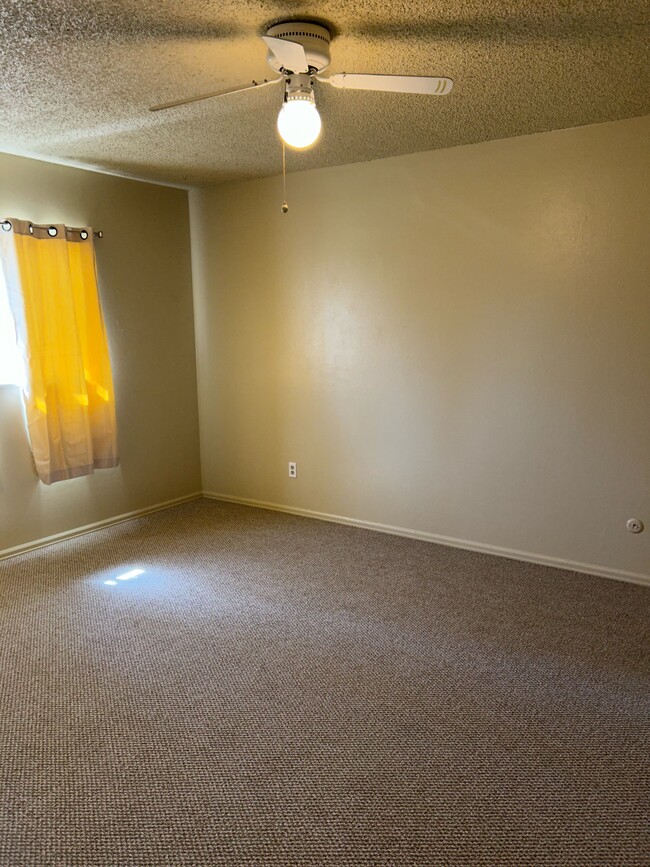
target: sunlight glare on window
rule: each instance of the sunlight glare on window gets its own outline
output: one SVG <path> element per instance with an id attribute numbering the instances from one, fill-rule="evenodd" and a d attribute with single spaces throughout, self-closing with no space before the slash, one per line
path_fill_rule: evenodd
<path id="1" fill-rule="evenodd" d="M 13 318 L 9 306 L 8 296 L 2 272 L 0 266 L 0 385 L 14 385 L 23 386 L 24 379 L 23 363 L 17 345 Z"/>

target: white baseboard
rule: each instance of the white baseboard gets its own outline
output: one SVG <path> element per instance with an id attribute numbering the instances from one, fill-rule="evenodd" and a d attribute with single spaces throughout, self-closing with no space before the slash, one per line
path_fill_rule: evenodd
<path id="1" fill-rule="evenodd" d="M 341 524 L 354 526 L 378 532 L 426 541 L 462 549 L 480 552 L 517 560 L 539 564 L 581 573 L 650 586 L 650 575 L 635 573 L 603 566 L 558 558 L 440 535 L 423 531 L 372 522 L 295 507 L 206 491 L 194 493 L 129 512 L 54 535 L 0 551 L 0 560 L 5 559 L 47 546 L 63 540 L 79 536 L 144 515 L 168 508 L 202 497 L 301 516 Z"/>
<path id="2" fill-rule="evenodd" d="M 169 508 L 182 503 L 203 497 L 201 491 L 125 513 L 90 524 L 57 534 L 35 540 L 31 542 L 5 549 L 0 550 L 0 560 L 5 559 L 47 546 L 63 540 L 83 535 L 133 518 Z"/>
<path id="3" fill-rule="evenodd" d="M 320 520 L 354 526 L 383 533 L 407 537 L 457 548 L 495 555 L 516 560 L 544 565 L 580 573 L 650 586 L 650 576 L 593 564 L 579 562 L 481 543 L 400 527 L 377 523 L 290 506 L 205 491 L 203 497 L 264 509 L 288 513 Z"/>

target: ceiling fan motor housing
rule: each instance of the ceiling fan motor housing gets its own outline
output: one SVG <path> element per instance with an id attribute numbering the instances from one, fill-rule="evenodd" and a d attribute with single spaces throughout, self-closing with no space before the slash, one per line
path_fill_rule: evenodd
<path id="1" fill-rule="evenodd" d="M 300 44 L 304 48 L 310 70 L 320 73 L 330 65 L 330 34 L 326 27 L 315 24 L 296 21 L 291 21 L 274 25 L 268 29 L 266 36 L 282 39 Z M 269 51 L 268 60 L 270 66 L 278 72 L 282 71 L 281 67 L 273 54 Z"/>

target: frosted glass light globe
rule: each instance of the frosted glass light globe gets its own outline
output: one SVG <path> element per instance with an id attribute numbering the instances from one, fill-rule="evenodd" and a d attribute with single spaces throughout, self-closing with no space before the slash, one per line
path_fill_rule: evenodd
<path id="1" fill-rule="evenodd" d="M 277 127 L 280 136 L 288 146 L 297 149 L 305 149 L 312 145 L 320 135 L 321 129 L 321 118 L 313 101 L 304 99 L 293 99 L 284 103 L 278 116 Z"/>

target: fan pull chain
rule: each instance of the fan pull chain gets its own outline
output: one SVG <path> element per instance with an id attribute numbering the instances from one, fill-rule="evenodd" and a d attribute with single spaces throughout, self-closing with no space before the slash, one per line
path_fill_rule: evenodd
<path id="1" fill-rule="evenodd" d="M 285 148 L 285 144 L 282 140 L 282 168 L 283 190 L 283 202 L 281 206 L 282 213 L 288 213 L 288 205 L 286 199 L 286 165 Z"/>

